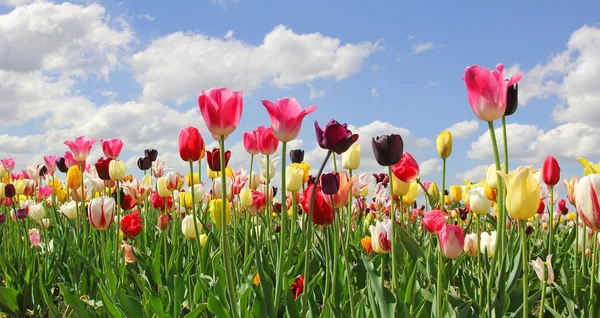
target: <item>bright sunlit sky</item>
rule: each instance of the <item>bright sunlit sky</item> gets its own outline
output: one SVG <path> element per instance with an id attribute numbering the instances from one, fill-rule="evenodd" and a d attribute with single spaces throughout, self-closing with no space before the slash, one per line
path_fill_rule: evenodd
<path id="1" fill-rule="evenodd" d="M 372 136 L 400 132 L 407 150 L 419 161 L 423 180 L 441 180 L 441 163 L 434 148 L 437 133 L 449 127 L 454 135 L 454 151 L 448 162 L 448 183 L 463 183 L 464 178 L 477 182 L 485 175 L 484 166 L 494 163 L 486 123 L 478 121 L 470 109 L 462 77 L 465 67 L 476 63 L 492 69 L 498 63 L 505 63 L 508 77 L 518 71 L 524 74 L 519 93 L 520 105 L 516 114 L 508 118 L 510 166 L 530 164 L 540 168 L 547 154 L 558 158 L 565 178 L 583 173 L 575 158 L 582 155 L 595 162 L 600 161 L 600 34 L 598 1 L 560 2 L 534 1 L 475 2 L 325 1 L 253 1 L 249 0 L 151 1 L 85 1 L 65 2 L 0 0 L 0 158 L 16 157 L 19 170 L 49 154 L 63 155 L 67 148 L 62 142 L 82 135 L 99 139 L 90 159 L 95 162 L 101 155 L 100 138 L 123 138 L 125 145 L 121 158 L 127 162 L 129 172 L 140 175 L 135 163 L 145 148 L 156 148 L 163 159 L 178 171 L 188 172 L 177 154 L 177 139 L 180 128 L 190 125 L 200 128 L 209 148 L 215 145 L 199 114 L 196 98 L 203 89 L 220 86 L 244 91 L 244 111 L 239 128 L 226 142 L 233 153 L 231 167 L 249 169 L 249 159 L 241 143 L 241 133 L 269 123 L 268 115 L 259 100 L 293 96 L 304 106 L 317 105 L 317 111 L 306 117 L 299 139 L 289 147 L 306 149 L 306 160 L 316 169 L 324 153 L 316 148 L 313 121 L 324 124 L 332 118 L 347 123 L 359 134 L 363 155 L 361 173 L 383 170 L 374 162 L 370 142 Z"/>

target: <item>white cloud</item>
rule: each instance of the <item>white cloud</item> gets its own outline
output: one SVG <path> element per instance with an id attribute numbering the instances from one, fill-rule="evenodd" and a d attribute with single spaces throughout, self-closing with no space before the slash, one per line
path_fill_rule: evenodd
<path id="1" fill-rule="evenodd" d="M 84 75 L 90 71 L 106 77 L 111 69 L 118 65 L 120 57 L 133 37 L 132 33 L 126 23 L 120 20 L 111 19 L 105 12 L 105 8 L 98 4 L 92 4 L 85 6 L 68 3 L 55 4 L 43 1 L 39 1 L 22 6 L 18 6 L 8 14 L 0 15 L 0 42 L 3 46 L 0 50 L 0 68 L 6 71 L 29 72 L 38 70 L 51 71 L 57 71 L 70 74 Z"/>
<path id="2" fill-rule="evenodd" d="M 97 93 L 103 96 L 108 98 L 110 100 L 114 100 L 118 95 L 118 93 L 113 91 L 107 90 L 96 90 Z"/>
<path id="3" fill-rule="evenodd" d="M 478 131 L 479 127 L 479 121 L 475 119 L 471 120 L 458 122 L 446 129 L 451 132 L 453 139 L 464 139 L 470 136 L 474 133 Z"/>
<path id="4" fill-rule="evenodd" d="M 228 7 L 231 3 L 232 4 L 236 3 L 242 0 L 210 0 L 213 5 L 218 5 L 224 9 Z"/>
<path id="5" fill-rule="evenodd" d="M 228 30 L 228 31 L 224 37 L 225 39 L 229 39 L 233 37 L 234 33 L 234 31 L 232 30 Z"/>
<path id="6" fill-rule="evenodd" d="M 313 85 L 309 83 L 308 86 L 310 87 L 310 91 L 309 100 L 316 99 L 318 99 L 326 97 L 326 89 L 316 89 Z"/>
<path id="7" fill-rule="evenodd" d="M 420 42 L 422 43 L 417 43 L 412 46 L 411 51 L 408 55 L 413 55 L 418 54 L 437 48 L 443 47 L 443 45 L 434 44 L 433 42 Z"/>
<path id="8" fill-rule="evenodd" d="M 437 172 L 441 172 L 442 170 L 442 166 L 439 158 L 432 158 L 422 162 L 419 164 L 420 170 L 420 176 L 422 177 L 426 177 L 431 175 Z"/>
<path id="9" fill-rule="evenodd" d="M 298 34 L 283 25 L 279 25 L 266 35 L 260 45 L 251 45 L 234 38 L 226 39 L 211 37 L 201 34 L 177 32 L 156 39 L 144 50 L 133 55 L 130 62 L 136 73 L 136 79 L 143 87 L 143 97 L 147 99 L 172 100 L 182 103 L 200 93 L 201 89 L 222 86 L 232 89 L 242 89 L 247 94 L 268 83 L 280 88 L 317 79 L 327 79 L 342 80 L 355 73 L 359 72 L 365 59 L 380 47 L 379 42 L 363 42 L 356 44 L 342 44 L 339 39 L 325 36 L 319 33 Z"/>
<path id="10" fill-rule="evenodd" d="M 479 165 L 465 172 L 456 174 L 456 178 L 462 180 L 466 180 L 472 182 L 478 182 L 486 177 L 486 175 L 485 171 L 486 165 Z"/>
<path id="11" fill-rule="evenodd" d="M 154 16 L 147 14 L 138 14 L 137 17 L 141 19 L 144 19 L 149 21 L 153 21 L 155 18 Z"/>
<path id="12" fill-rule="evenodd" d="M 415 38 L 415 36 L 413 35 L 408 35 L 407 38 L 409 40 L 411 40 Z"/>
<path id="13" fill-rule="evenodd" d="M 379 95 L 378 89 L 374 87 L 372 87 L 371 91 L 371 95 L 374 97 L 378 97 Z"/>

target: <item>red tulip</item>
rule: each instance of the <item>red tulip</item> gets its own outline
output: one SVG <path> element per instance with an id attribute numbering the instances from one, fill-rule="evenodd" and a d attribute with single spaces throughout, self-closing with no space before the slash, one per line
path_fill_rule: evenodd
<path id="1" fill-rule="evenodd" d="M 347 124 L 341 124 L 335 120 L 331 120 L 323 130 L 315 120 L 315 130 L 318 144 L 322 148 L 336 153 L 341 154 L 348 150 L 351 145 L 359 139 L 358 134 L 354 134 L 349 130 L 347 128 Z"/>
<path id="2" fill-rule="evenodd" d="M 200 111 L 208 129 L 217 141 L 222 135 L 226 139 L 238 126 L 242 114 L 243 104 L 242 91 L 231 91 L 226 88 L 213 88 L 207 91 L 202 91 L 202 93 L 198 98 L 198 102 Z"/>
<path id="3" fill-rule="evenodd" d="M 539 214 L 543 214 L 545 210 L 545 204 L 543 200 L 540 200 L 539 203 L 537 213 Z"/>
<path id="4" fill-rule="evenodd" d="M 172 198 L 170 195 L 166 200 L 166 205 L 165 202 L 165 198 L 163 198 L 159 195 L 157 191 L 153 191 L 152 194 L 151 199 L 151 203 L 154 208 L 161 209 L 161 211 L 165 212 L 167 210 L 171 210 L 173 203 Z"/>
<path id="5" fill-rule="evenodd" d="M 192 162 L 198 161 L 201 159 L 204 148 L 204 141 L 198 129 L 194 127 L 191 126 L 181 129 L 179 136 L 179 152 L 180 156 L 183 161 Z"/>
<path id="6" fill-rule="evenodd" d="M 508 82 L 504 78 L 504 68 L 503 64 L 498 64 L 495 71 L 491 71 L 478 65 L 473 65 L 466 68 L 464 74 L 463 78 L 465 82 L 468 94 L 468 100 L 473 111 L 477 117 L 481 120 L 490 122 L 499 119 L 504 115 L 506 108 L 507 88 L 518 82 L 522 76 L 521 74 L 514 75 Z"/>
<path id="7" fill-rule="evenodd" d="M 117 159 L 122 149 L 123 145 L 123 141 L 119 139 L 112 139 L 108 140 L 101 140 L 102 149 L 104 154 L 107 158 Z"/>
<path id="8" fill-rule="evenodd" d="M 290 287 L 290 291 L 291 290 L 294 297 L 294 299 L 296 299 L 303 293 L 304 287 L 304 275 L 300 275 L 294 282 Z"/>
<path id="9" fill-rule="evenodd" d="M 220 149 L 214 147 L 212 151 L 206 151 L 208 165 L 211 170 L 217 172 L 221 171 L 220 160 Z M 229 160 L 231 156 L 231 151 L 227 150 L 226 152 L 225 150 L 225 167 L 229 166 L 228 165 Z"/>
<path id="10" fill-rule="evenodd" d="M 327 203 L 321 190 L 321 186 L 317 184 L 316 194 L 314 202 L 314 206 L 312 220 L 314 224 L 321 225 L 329 225 L 333 223 L 333 210 L 329 204 Z M 304 210 L 308 215 L 310 211 L 310 203 L 312 196 L 312 190 L 315 185 L 310 185 L 312 186 L 307 187 L 304 194 L 305 199 Z"/>
<path id="11" fill-rule="evenodd" d="M 436 234 L 441 232 L 446 225 L 446 221 L 445 216 L 443 212 L 439 210 L 434 210 L 424 213 L 424 216 L 422 220 L 422 223 L 426 230 L 431 234 Z"/>
<path id="12" fill-rule="evenodd" d="M 137 210 L 132 213 L 124 216 L 121 220 L 121 230 L 126 237 L 130 239 L 134 239 L 138 235 L 141 233 L 142 227 L 142 223 Z"/>
<path id="13" fill-rule="evenodd" d="M 544 162 L 542 173 L 542 178 L 545 184 L 549 186 L 555 186 L 560 180 L 560 167 L 558 163 L 555 158 L 551 156 L 547 156 Z"/>
<path id="14" fill-rule="evenodd" d="M 419 166 L 415 159 L 407 152 L 404 152 L 399 162 L 392 167 L 392 171 L 395 176 L 401 181 L 406 183 L 415 181 L 419 175 L 420 171 Z"/>
<path id="15" fill-rule="evenodd" d="M 279 99 L 274 103 L 264 99 L 262 101 L 268 112 L 270 118 L 274 136 L 280 141 L 285 142 L 292 141 L 298 136 L 301 126 L 303 118 L 310 113 L 316 110 L 316 106 L 310 106 L 303 110 L 301 108 L 300 104 L 293 98 L 285 98 Z"/>
<path id="16" fill-rule="evenodd" d="M 160 215 L 158 221 L 158 227 L 163 231 L 167 229 L 168 228 L 168 224 L 170 217 L 170 216 L 165 213 L 164 213 Z"/>
<path id="17" fill-rule="evenodd" d="M 566 201 L 564 199 L 560 199 L 558 203 L 558 210 L 564 215 L 566 215 L 568 212 L 568 208 L 566 206 Z"/>

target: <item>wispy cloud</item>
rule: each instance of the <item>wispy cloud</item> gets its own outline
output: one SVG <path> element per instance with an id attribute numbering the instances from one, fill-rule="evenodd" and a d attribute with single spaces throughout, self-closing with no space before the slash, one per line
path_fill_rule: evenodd
<path id="1" fill-rule="evenodd" d="M 373 87 L 371 90 L 371 95 L 374 97 L 379 97 L 379 93 L 377 88 Z"/>
<path id="2" fill-rule="evenodd" d="M 155 17 L 148 14 L 137 14 L 137 18 L 149 20 L 147 21 L 152 21 L 156 18 Z"/>
<path id="3" fill-rule="evenodd" d="M 381 66 L 379 64 L 375 64 L 371 66 L 371 70 L 374 72 L 376 72 L 380 70 L 381 68 Z"/>
<path id="4" fill-rule="evenodd" d="M 236 3 L 242 0 L 209 0 L 211 1 L 213 5 L 218 5 L 222 7 L 223 8 L 227 8 L 229 4 Z"/>
<path id="5" fill-rule="evenodd" d="M 412 50 L 410 54 L 419 54 L 432 49 L 434 48 L 434 44 L 431 42 L 428 42 L 424 43 L 419 43 L 412 46 Z"/>
<path id="6" fill-rule="evenodd" d="M 114 92 L 115 91 L 105 90 L 96 90 L 96 94 L 97 93 L 107 98 L 112 101 L 113 100 L 118 96 L 118 93 Z"/>
<path id="7" fill-rule="evenodd" d="M 440 82 L 438 81 L 430 81 L 424 86 L 427 88 L 438 86 L 440 85 Z"/>
<path id="8" fill-rule="evenodd" d="M 233 37 L 234 31 L 232 30 L 228 30 L 228 31 L 224 37 L 226 39 L 231 39 Z"/>
<path id="9" fill-rule="evenodd" d="M 316 89 L 313 85 L 309 83 L 308 86 L 310 87 L 310 91 L 309 100 L 316 99 L 320 99 L 326 97 L 326 89 Z"/>

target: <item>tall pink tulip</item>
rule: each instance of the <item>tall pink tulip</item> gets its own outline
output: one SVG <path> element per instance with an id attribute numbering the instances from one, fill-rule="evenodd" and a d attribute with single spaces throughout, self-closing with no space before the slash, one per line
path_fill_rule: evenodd
<path id="1" fill-rule="evenodd" d="M 232 92 L 226 88 L 213 88 L 207 91 L 202 91 L 202 93 L 198 98 L 198 102 L 201 113 L 207 127 L 213 136 L 217 141 L 222 135 L 226 139 L 238 126 L 242 114 L 243 104 L 242 91 L 236 91 Z"/>
<path id="2" fill-rule="evenodd" d="M 277 150 L 279 144 L 279 140 L 275 137 L 272 128 L 266 128 L 263 126 L 259 126 L 257 130 L 258 131 L 259 139 L 258 138 L 260 152 L 264 155 L 273 155 Z"/>
<path id="3" fill-rule="evenodd" d="M 63 143 L 69 147 L 73 155 L 75 160 L 80 161 L 85 161 L 89 155 L 90 152 L 96 140 L 95 138 L 88 139 L 82 136 L 80 136 L 73 140 L 66 141 Z"/>
<path id="4" fill-rule="evenodd" d="M 591 229 L 597 232 L 600 231 L 600 174 L 591 174 L 580 179 L 575 186 L 575 201 L 578 213 L 583 222 Z"/>
<path id="5" fill-rule="evenodd" d="M 65 165 L 69 168 L 73 166 L 79 165 L 79 163 L 75 158 L 72 152 L 68 151 L 66 151 L 64 157 L 65 161 Z M 85 163 L 85 160 L 84 161 Z"/>
<path id="6" fill-rule="evenodd" d="M 458 257 L 462 254 L 464 245 L 464 232 L 460 226 L 454 225 L 447 225 L 442 231 L 439 235 L 441 251 L 443 256 L 450 259 L 454 259 Z"/>
<path id="7" fill-rule="evenodd" d="M 522 74 L 515 74 L 508 82 L 504 78 L 504 64 L 498 64 L 495 71 L 491 71 L 478 65 L 467 66 L 463 78 L 465 82 L 468 94 L 468 100 L 475 115 L 481 120 L 490 122 L 499 119 L 504 115 L 506 107 L 507 88 L 521 80 Z"/>
<path id="8" fill-rule="evenodd" d="M 112 139 L 108 140 L 101 140 L 102 148 L 104 155 L 108 158 L 117 159 L 122 149 L 123 145 L 123 141 L 120 139 Z"/>
<path id="9" fill-rule="evenodd" d="M 13 171 L 16 163 L 15 158 L 5 158 L 0 161 L 2 164 L 6 172 L 9 173 Z"/>
<path id="10" fill-rule="evenodd" d="M 259 153 L 260 152 L 259 143 L 258 131 L 256 130 L 255 130 L 251 132 L 244 132 L 243 137 L 243 144 L 246 151 L 251 155 L 255 155 Z"/>
<path id="11" fill-rule="evenodd" d="M 51 175 L 54 174 L 57 169 L 57 165 L 56 161 L 61 158 L 60 157 L 55 155 L 51 155 L 47 156 L 44 156 L 45 165 L 48 171 Z"/>
<path id="12" fill-rule="evenodd" d="M 308 114 L 316 110 L 316 106 L 310 106 L 303 110 L 301 108 L 300 104 L 293 98 L 286 97 L 286 98 L 279 99 L 274 103 L 265 99 L 261 101 L 266 108 L 270 117 L 272 127 L 274 136 L 279 140 L 283 142 L 293 141 L 298 135 L 300 130 L 303 118 Z"/>

